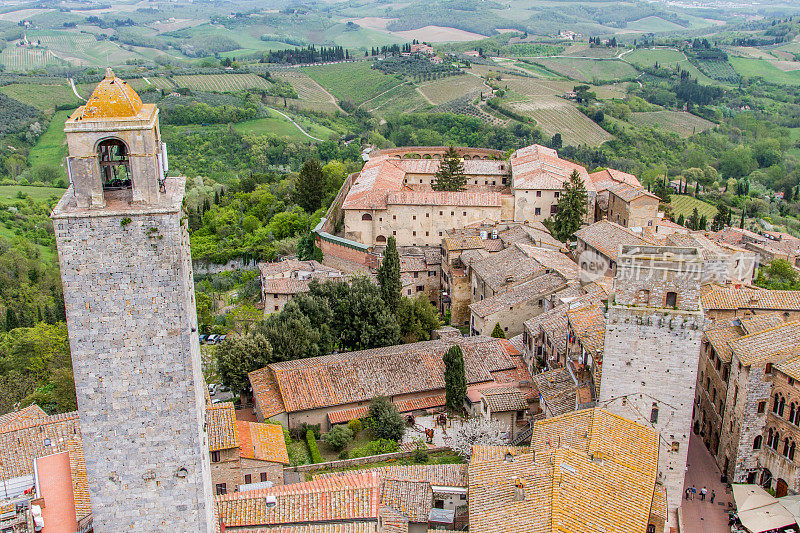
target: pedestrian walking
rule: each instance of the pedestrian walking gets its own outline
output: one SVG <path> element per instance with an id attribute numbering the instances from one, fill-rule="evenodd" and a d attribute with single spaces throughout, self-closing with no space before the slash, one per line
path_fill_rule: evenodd
<path id="1" fill-rule="evenodd" d="M 697 492 L 695 485 L 692 485 L 691 490 L 691 495 L 690 499 L 693 501 Z"/>
<path id="2" fill-rule="evenodd" d="M 700 493 L 701 495 L 701 501 L 705 501 L 707 490 L 705 486 L 701 489 Z"/>
<path id="3" fill-rule="evenodd" d="M 691 489 L 687 487 L 685 490 L 685 499 L 688 500 L 690 499 Z"/>
<path id="4" fill-rule="evenodd" d="M 710 497 L 710 503 L 712 503 L 713 504 L 715 500 L 715 490 L 712 489 Z"/>

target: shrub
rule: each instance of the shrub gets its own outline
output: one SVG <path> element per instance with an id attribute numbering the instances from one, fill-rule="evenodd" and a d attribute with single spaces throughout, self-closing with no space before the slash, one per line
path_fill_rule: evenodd
<path id="1" fill-rule="evenodd" d="M 402 417 L 395 406 L 386 396 L 381 396 L 374 399 L 371 403 L 369 411 L 369 415 L 373 422 L 372 432 L 380 439 L 386 439 L 396 441 L 400 441 L 405 433 L 405 425 Z"/>
<path id="2" fill-rule="evenodd" d="M 413 458 L 414 462 L 420 464 L 424 464 L 428 463 L 429 457 L 427 450 L 423 446 L 418 446 L 414 453 Z"/>
<path id="3" fill-rule="evenodd" d="M 312 463 L 322 463 L 322 458 L 318 448 L 315 436 L 313 429 L 309 428 L 306 434 L 306 440 L 311 458 Z"/>
<path id="4" fill-rule="evenodd" d="M 344 460 L 349 458 L 349 454 L 347 450 L 346 449 L 342 449 L 344 450 L 341 450 L 338 456 L 338 457 L 340 460 Z"/>
<path id="5" fill-rule="evenodd" d="M 354 439 L 363 428 L 362 423 L 360 419 L 355 419 L 348 422 L 347 426 L 353 433 Z"/>
<path id="6" fill-rule="evenodd" d="M 314 432 L 315 438 L 320 438 L 320 424 L 310 425 L 306 423 L 303 423 L 298 426 L 293 427 L 289 430 L 291 438 L 296 441 L 302 441 L 305 437 L 308 431 L 311 430 Z"/>
<path id="7" fill-rule="evenodd" d="M 335 425 L 330 431 L 322 436 L 321 440 L 327 444 L 331 448 L 335 450 L 341 450 L 346 447 L 349 442 L 353 439 L 353 432 L 349 427 L 342 425 Z"/>
<path id="8" fill-rule="evenodd" d="M 363 446 L 353 449 L 349 456 L 353 458 L 366 457 L 370 456 L 396 452 L 399 450 L 399 445 L 397 441 L 385 439 L 380 439 L 369 442 Z"/>

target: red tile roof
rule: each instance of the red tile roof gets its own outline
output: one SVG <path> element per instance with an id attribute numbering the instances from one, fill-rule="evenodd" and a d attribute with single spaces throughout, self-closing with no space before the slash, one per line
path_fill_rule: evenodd
<path id="1" fill-rule="evenodd" d="M 510 309 L 514 306 L 523 304 L 533 300 L 545 298 L 566 286 L 564 279 L 559 273 L 546 273 L 504 291 L 494 296 L 469 305 L 471 312 L 476 316 L 484 318 L 497 312 Z"/>
<path id="2" fill-rule="evenodd" d="M 719 287 L 712 290 L 701 297 L 701 302 L 704 309 L 709 310 L 765 309 L 770 310 L 800 310 L 800 291 L 780 290 L 769 290 L 742 288 L 723 288 Z"/>
<path id="3" fill-rule="evenodd" d="M 433 395 L 403 400 L 398 400 L 393 402 L 399 412 L 403 413 L 412 411 L 444 406 L 447 402 L 444 394 Z M 365 418 L 368 414 L 369 410 L 369 405 L 364 405 L 328 412 L 328 418 L 331 424 L 348 422 L 352 420 Z"/>
<path id="4" fill-rule="evenodd" d="M 652 245 L 656 244 L 653 240 L 631 230 L 607 220 L 601 220 L 579 230 L 574 234 L 578 239 L 583 241 L 603 255 L 612 260 L 616 261 L 622 245 Z"/>
<path id="5" fill-rule="evenodd" d="M 237 431 L 237 424 L 234 405 L 231 401 L 221 403 L 208 405 L 206 411 L 206 422 L 209 439 L 209 451 L 215 451 L 239 447 L 239 437 Z"/>
<path id="6" fill-rule="evenodd" d="M 572 172 L 577 170 L 587 190 L 594 191 L 595 187 L 585 167 L 559 158 L 555 150 L 539 145 L 533 145 L 514 151 L 509 160 L 512 167 L 512 175 L 513 187 L 517 189 L 560 190 L 564 188 L 564 183 L 568 181 Z"/>
<path id="7" fill-rule="evenodd" d="M 240 457 L 244 458 L 281 463 L 288 465 L 289 460 L 282 426 L 277 424 L 242 421 L 237 421 L 238 433 L 240 437 Z"/>

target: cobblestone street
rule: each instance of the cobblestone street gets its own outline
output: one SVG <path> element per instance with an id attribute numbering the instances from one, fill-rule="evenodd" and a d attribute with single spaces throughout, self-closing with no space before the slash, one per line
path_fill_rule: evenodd
<path id="1" fill-rule="evenodd" d="M 731 532 L 728 523 L 728 510 L 732 508 L 733 496 L 726 485 L 720 482 L 720 472 L 713 458 L 704 445 L 700 436 L 692 434 L 689 446 L 688 462 L 685 480 L 684 494 L 681 507 L 684 529 L 681 533 L 720 533 Z M 697 490 L 697 494 L 693 500 L 686 501 L 685 496 L 685 489 L 694 486 Z M 708 489 L 708 494 L 705 501 L 701 501 L 699 492 L 704 486 Z M 710 496 L 713 489 L 716 494 L 715 502 L 711 505 Z"/>

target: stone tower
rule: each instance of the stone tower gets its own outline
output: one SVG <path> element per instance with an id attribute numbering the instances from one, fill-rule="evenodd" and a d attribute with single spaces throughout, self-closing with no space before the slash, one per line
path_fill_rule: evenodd
<path id="1" fill-rule="evenodd" d="M 704 320 L 700 304 L 700 287 L 703 265 L 701 256 L 696 248 L 641 246 L 623 246 L 619 258 L 613 303 L 609 306 L 598 404 L 617 414 L 654 428 L 659 434 L 659 478 L 666 488 L 669 520 L 674 525 L 674 512 L 681 503 L 691 427 L 696 378 Z"/>
<path id="2" fill-rule="evenodd" d="M 95 531 L 99 533 L 172 531 L 205 533 L 214 530 L 209 455 L 205 426 L 205 395 L 197 336 L 197 323 L 188 234 L 182 212 L 185 178 L 166 178 L 166 150 L 160 139 L 157 107 L 142 103 L 133 89 L 109 70 L 86 104 L 73 113 L 64 126 L 69 149 L 68 170 L 71 186 L 52 212 L 63 284 L 69 335 Z"/>

